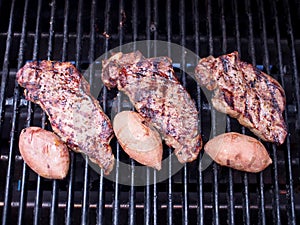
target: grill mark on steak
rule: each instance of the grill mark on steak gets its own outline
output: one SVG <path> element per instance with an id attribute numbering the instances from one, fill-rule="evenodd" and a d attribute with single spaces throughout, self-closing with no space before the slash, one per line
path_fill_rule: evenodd
<path id="1" fill-rule="evenodd" d="M 255 67 L 254 68 L 255 74 L 258 76 L 260 81 L 263 79 L 266 84 L 267 88 L 267 91 L 270 93 L 271 97 L 269 100 L 271 100 L 274 108 L 272 109 L 270 114 L 271 120 L 272 122 L 276 123 L 276 119 L 274 117 L 274 113 L 280 111 L 279 105 L 275 95 L 276 95 L 275 93 L 276 89 L 277 89 L 275 85 L 269 81 L 265 75 L 260 70 Z M 274 136 L 274 141 L 275 143 L 279 143 L 280 141 L 278 137 L 276 136 Z M 270 130 L 268 126 L 267 128 L 269 130 Z M 259 107 L 259 111 L 260 113 L 260 109 Z M 268 100 L 267 98 L 266 100 Z"/>
<path id="2" fill-rule="evenodd" d="M 159 57 L 146 59 L 139 51 L 126 54 L 120 52 L 115 54 L 107 60 L 103 60 L 102 77 L 103 83 L 109 88 L 116 87 L 127 95 L 139 114 L 151 125 L 156 128 L 165 140 L 166 144 L 173 147 L 178 160 L 183 163 L 192 161 L 196 159 L 202 146 L 202 140 L 198 128 L 198 113 L 195 104 L 190 96 L 177 79 L 174 73 L 170 59 L 166 57 Z"/>
<path id="3" fill-rule="evenodd" d="M 109 118 L 105 115 L 96 99 L 91 94 L 89 84 L 76 68 L 70 62 L 65 62 L 47 61 L 45 60 L 40 62 L 29 62 L 22 68 L 18 71 L 17 76 L 18 83 L 26 89 L 24 91 L 26 99 L 38 104 L 47 114 L 53 130 L 72 150 L 86 154 L 93 162 L 98 164 L 103 170 L 106 175 L 113 169 L 114 159 L 109 143 L 113 135 L 113 130 Z"/>
<path id="4" fill-rule="evenodd" d="M 247 119 L 249 119 L 250 122 L 253 123 L 253 120 L 251 115 L 249 111 L 249 105 L 247 103 L 247 99 L 246 101 L 244 114 Z"/>
<path id="5" fill-rule="evenodd" d="M 229 91 L 225 89 L 222 89 L 222 90 L 224 97 L 224 98 L 226 102 L 231 108 L 232 109 L 234 109 L 234 107 L 233 94 Z"/>
<path id="6" fill-rule="evenodd" d="M 232 53 L 215 58 L 211 56 L 200 60 L 195 70 L 195 78 L 201 85 L 205 86 L 210 90 L 214 90 L 214 95 L 212 101 L 214 107 L 219 111 L 226 113 L 231 116 L 238 119 L 241 124 L 247 127 L 259 137 L 266 141 L 273 142 L 280 144 L 284 142 L 287 132 L 285 123 L 282 114 L 285 108 L 285 96 L 284 91 L 278 82 L 270 76 L 259 70 L 250 64 L 240 61 L 237 51 Z"/>

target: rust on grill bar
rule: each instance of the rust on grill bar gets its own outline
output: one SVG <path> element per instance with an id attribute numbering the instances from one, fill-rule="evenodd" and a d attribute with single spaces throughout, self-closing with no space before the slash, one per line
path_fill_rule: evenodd
<path id="1" fill-rule="evenodd" d="M 146 0 L 116 1 L 79 0 L 73 3 L 69 0 L 59 1 L 26 0 L 16 1 L 3 0 L 0 4 L 0 45 L 2 49 L 0 53 L 0 157 L 0 216 L 2 225 L 11 224 L 183 224 L 289 224 L 294 225 L 300 222 L 300 156 L 299 152 L 300 108 L 299 68 L 300 32 L 296 25 L 300 22 L 300 3 L 293 0 L 264 1 L 212 0 L 172 1 Z M 168 42 L 164 55 L 173 59 L 174 70 L 181 83 L 191 95 L 199 112 L 199 127 L 205 144 L 209 139 L 211 133 L 215 136 L 219 133 L 218 114 L 209 104 L 204 92 L 190 76 L 178 67 L 188 69 L 197 65 L 198 59 L 193 62 L 187 60 L 186 47 L 200 57 L 215 56 L 237 51 L 242 59 L 256 66 L 279 81 L 286 93 L 286 109 L 283 114 L 289 134 L 282 146 L 263 142 L 274 162 L 262 172 L 255 174 L 241 172 L 212 163 L 208 168 L 202 171 L 202 163 L 203 149 L 196 161 L 184 165 L 179 172 L 173 174 L 174 165 L 172 156 L 167 161 L 165 171 L 167 179 L 158 183 L 160 173 L 150 168 L 146 169 L 144 174 L 145 186 L 135 186 L 141 178 L 137 168 L 140 164 L 126 156 L 114 137 L 111 144 L 116 160 L 116 166 L 112 181 L 106 178 L 101 170 L 99 174 L 90 167 L 88 159 L 71 151 L 69 175 L 63 180 L 48 180 L 37 175 L 25 164 L 19 152 L 18 143 L 20 131 L 25 127 L 36 126 L 51 130 L 46 114 L 38 106 L 24 99 L 23 90 L 15 80 L 16 72 L 28 61 L 39 61 L 43 59 L 74 62 L 75 66 L 83 73 L 92 65 L 86 77 L 92 88 L 98 84 L 100 73 L 93 63 L 100 56 L 106 59 L 110 57 L 110 50 L 117 47 L 118 51 L 128 51 L 124 44 L 143 40 L 160 40 Z M 112 110 L 122 111 L 125 97 L 115 91 L 100 86 L 98 99 L 105 113 L 113 120 Z M 256 137 L 248 130 L 239 124 L 236 120 L 226 116 L 226 132 L 237 132 Z M 157 43 L 145 42 L 145 57 L 159 56 L 162 50 Z M 127 185 L 117 182 L 123 180 L 121 168 L 122 162 L 128 164 Z M 173 153 L 173 148 L 164 146 L 164 159 Z M 175 53 L 171 43 L 175 43 L 181 46 L 181 51 Z M 134 43 L 132 51 L 138 50 L 138 44 Z"/>

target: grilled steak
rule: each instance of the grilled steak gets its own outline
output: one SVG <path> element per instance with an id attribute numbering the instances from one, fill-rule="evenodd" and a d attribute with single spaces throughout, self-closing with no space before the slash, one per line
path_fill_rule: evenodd
<path id="1" fill-rule="evenodd" d="M 107 60 L 103 60 L 102 79 L 105 85 L 110 88 L 116 87 L 128 96 L 140 115 L 146 119 L 152 126 L 156 128 L 165 140 L 166 144 L 173 147 L 178 160 L 183 163 L 192 161 L 196 159 L 202 146 L 202 141 L 198 129 L 198 113 L 196 109 L 195 104 L 185 89 L 184 89 L 175 76 L 170 59 L 166 57 L 162 57 L 146 59 L 139 51 L 127 54 L 117 53 Z"/>
<path id="2" fill-rule="evenodd" d="M 47 114 L 54 132 L 58 134 L 68 147 L 77 152 L 81 152 L 87 155 L 93 163 L 97 163 L 103 170 L 106 175 L 113 169 L 114 159 L 109 143 L 113 135 L 112 127 L 109 118 L 105 115 L 96 99 L 90 93 L 90 87 L 88 83 L 76 68 L 71 63 L 65 62 L 43 61 L 41 62 L 30 62 L 18 71 L 17 76 L 18 83 L 25 88 L 25 92 L 26 99 L 38 104 Z"/>
<path id="3" fill-rule="evenodd" d="M 195 70 L 195 77 L 198 82 L 210 90 L 214 90 L 214 95 L 212 101 L 213 106 L 219 111 L 230 115 L 230 116 L 238 119 L 239 123 L 245 126 L 262 139 L 269 142 L 274 142 L 278 144 L 282 144 L 287 134 L 286 126 L 282 114 L 285 108 L 285 94 L 283 89 L 277 81 L 250 64 L 240 61 L 237 51 L 232 53 L 215 58 L 211 56 L 200 60 Z"/>

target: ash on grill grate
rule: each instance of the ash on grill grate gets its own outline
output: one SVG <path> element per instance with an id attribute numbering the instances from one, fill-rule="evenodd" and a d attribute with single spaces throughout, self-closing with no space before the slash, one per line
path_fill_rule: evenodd
<path id="1" fill-rule="evenodd" d="M 109 0 L 103 1 L 53 1 L 31 0 L 14 1 L 2 0 L 0 4 L 0 45 L 2 49 L 0 53 L 1 82 L 0 95 L 0 168 L 2 172 L 0 179 L 0 213 L 2 224 L 72 224 L 186 224 L 190 223 L 207 224 L 240 224 L 296 224 L 300 217 L 300 181 L 299 130 L 300 118 L 299 65 L 300 33 L 296 26 L 300 21 L 299 2 L 291 0 L 267 1 L 234 0 L 178 1 L 138 0 L 113 2 Z M 166 181 L 143 187 L 134 186 L 137 176 L 134 166 L 139 165 L 124 154 L 114 138 L 112 144 L 116 157 L 128 163 L 133 169 L 128 175 L 131 187 L 109 181 L 89 167 L 87 160 L 80 155 L 72 153 L 70 171 L 68 177 L 61 181 L 47 180 L 39 177 L 28 168 L 20 156 L 18 148 L 18 137 L 21 129 L 27 126 L 39 126 L 51 130 L 50 126 L 45 115 L 39 107 L 26 101 L 15 79 L 16 71 L 28 60 L 50 59 L 74 62 L 77 67 L 83 71 L 96 59 L 113 48 L 132 41 L 149 39 L 162 40 L 178 44 L 193 51 L 202 58 L 211 54 L 216 56 L 237 50 L 244 61 L 248 61 L 271 75 L 281 83 L 286 93 L 287 108 L 283 115 L 288 125 L 289 135 L 285 143 L 280 146 L 265 143 L 274 163 L 261 173 L 257 174 L 244 173 L 213 164 L 204 171 L 197 170 L 202 160 L 185 165 L 181 171 L 171 177 L 172 165 L 171 160 L 167 161 L 169 177 Z M 201 88 L 184 73 L 175 68 L 176 73 L 195 101 L 201 116 L 199 120 L 204 142 L 208 141 L 210 127 L 216 129 L 216 123 L 211 114 L 211 109 Z M 99 100 L 105 112 L 110 113 L 112 100 L 116 93 L 105 89 L 99 90 Z M 248 130 L 240 126 L 235 120 L 228 117 L 226 130 L 252 135 Z M 145 174 L 146 179 L 157 179 L 157 173 L 149 168 Z M 179 62 L 174 61 L 174 66 L 187 64 L 184 51 Z M 167 51 L 170 59 L 174 53 L 170 45 Z M 149 46 L 148 53 L 157 51 L 156 46 Z M 172 149 L 165 147 L 165 157 L 171 153 Z M 91 84 L 96 83 L 91 75 L 88 80 Z M 117 171 L 115 179 L 120 179 Z"/>

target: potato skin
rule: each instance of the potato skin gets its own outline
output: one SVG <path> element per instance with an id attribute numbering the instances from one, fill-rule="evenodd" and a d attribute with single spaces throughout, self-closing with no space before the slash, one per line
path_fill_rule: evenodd
<path id="1" fill-rule="evenodd" d="M 219 164 L 223 166 L 227 166 L 238 170 L 255 173 L 259 172 L 263 170 L 272 163 L 272 161 L 268 153 L 263 144 L 256 139 L 245 135 L 233 132 L 232 132 L 219 135 L 207 142 L 204 149 L 209 156 L 215 161 Z"/>
<path id="2" fill-rule="evenodd" d="M 148 126 L 145 120 L 138 113 L 131 111 L 122 111 L 115 116 L 113 123 L 113 128 L 118 141 L 125 152 L 133 159 L 142 164 L 159 170 L 161 169 L 162 153 L 162 141 L 158 132 L 152 128 Z"/>
<path id="3" fill-rule="evenodd" d="M 38 127 L 30 127 L 22 130 L 19 139 L 19 149 L 22 156 L 27 165 L 34 171 L 41 176 L 45 178 L 52 179 L 61 179 L 65 178 L 68 172 L 69 168 L 69 151 L 67 147 L 58 136 L 51 132 Z"/>

